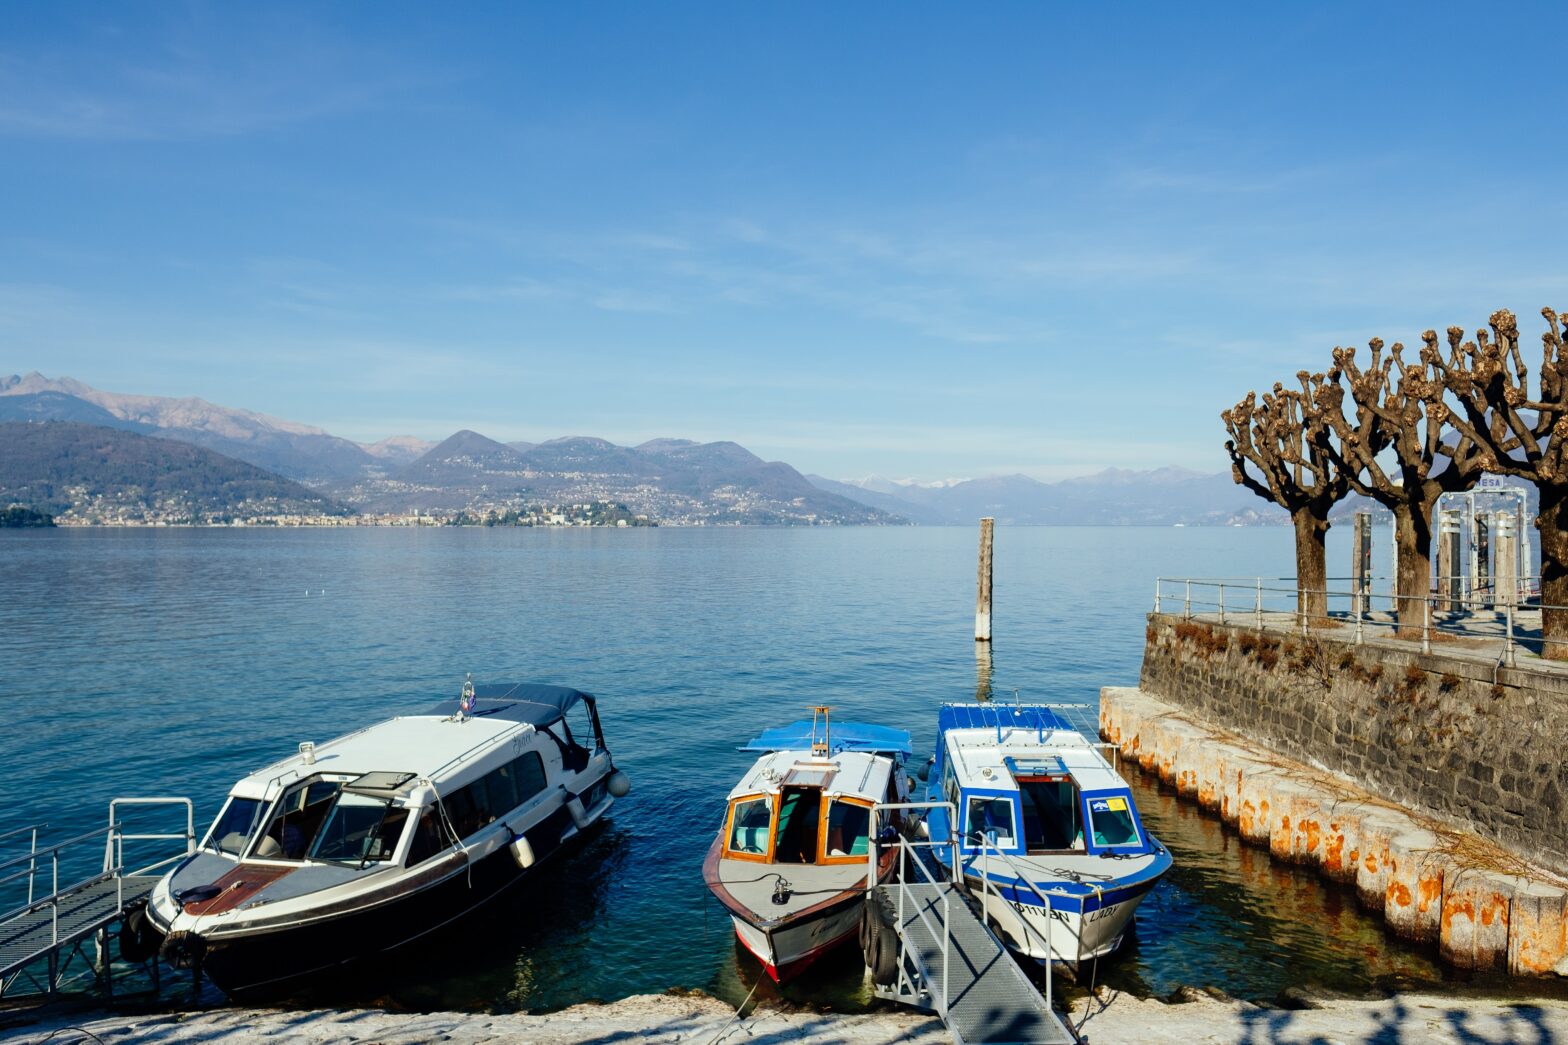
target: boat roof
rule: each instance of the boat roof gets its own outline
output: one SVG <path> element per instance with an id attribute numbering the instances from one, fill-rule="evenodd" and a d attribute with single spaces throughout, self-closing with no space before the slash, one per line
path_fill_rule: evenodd
<path id="1" fill-rule="evenodd" d="M 439 784 L 461 776 L 478 758 L 511 737 L 553 724 L 580 700 L 594 700 L 588 694 L 566 687 L 532 684 L 475 684 L 475 709 L 467 718 L 457 719 L 458 700 L 444 701 L 422 713 L 398 716 L 314 746 L 313 762 L 298 752 L 243 778 L 230 790 L 235 796 L 269 799 L 282 787 L 315 774 L 356 777 L 373 772 L 408 776 L 410 783 L 422 778 Z"/>
<path id="2" fill-rule="evenodd" d="M 912 754 L 909 731 L 872 724 L 839 720 L 825 726 L 831 754 L 849 751 L 883 754 L 908 759 Z M 800 720 L 785 726 L 766 730 L 738 749 L 742 751 L 810 751 L 815 735 L 815 724 L 810 720 Z"/>
<path id="3" fill-rule="evenodd" d="M 829 796 L 851 796 L 878 802 L 885 794 L 894 763 L 890 757 L 878 753 L 843 751 L 826 760 L 813 758 L 807 750 L 773 751 L 758 758 L 729 794 L 729 798 L 758 793 L 777 794 L 782 787 L 796 784 L 821 787 Z"/>
<path id="4" fill-rule="evenodd" d="M 971 729 L 982 728 L 991 730 L 1017 728 L 1038 731 L 1074 730 L 1073 725 L 1052 708 L 1044 705 L 1031 705 L 988 703 L 942 704 L 938 717 L 938 732 L 944 732 L 950 729 Z"/>
<path id="5" fill-rule="evenodd" d="M 1051 708 L 1038 705 L 944 704 L 939 713 L 939 728 L 961 787 L 1013 787 L 1014 774 L 1025 776 L 1069 772 L 1083 792 L 1125 788 L 1126 783 L 1089 739 Z"/>
<path id="6" fill-rule="evenodd" d="M 494 717 L 502 720 L 544 726 L 559 720 L 579 701 L 595 701 L 590 694 L 568 687 L 534 683 L 493 683 L 473 686 L 474 704 L 473 717 Z M 439 702 L 425 714 L 441 716 L 455 715 L 459 708 L 459 698 Z"/>

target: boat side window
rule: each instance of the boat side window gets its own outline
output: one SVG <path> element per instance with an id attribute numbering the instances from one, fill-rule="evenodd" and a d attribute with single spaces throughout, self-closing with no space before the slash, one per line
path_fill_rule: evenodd
<path id="1" fill-rule="evenodd" d="M 1080 851 L 1084 848 L 1077 786 L 1070 778 L 1022 778 L 1018 780 L 1022 807 L 1026 851 L 1031 852 Z"/>
<path id="2" fill-rule="evenodd" d="M 732 852 L 750 855 L 766 855 L 769 831 L 772 819 L 770 804 L 766 796 L 736 802 L 732 808 L 731 827 L 727 848 Z"/>
<path id="3" fill-rule="evenodd" d="M 436 807 L 426 808 L 416 824 L 406 861 L 406 866 L 413 867 L 446 850 L 451 844 L 446 832 L 440 821 L 440 812 Z"/>
<path id="4" fill-rule="evenodd" d="M 341 786 L 338 782 L 318 780 L 305 785 L 298 785 L 286 792 L 254 853 L 257 857 L 267 859 L 300 860 L 309 852 Z"/>
<path id="5" fill-rule="evenodd" d="M 482 782 L 487 792 L 487 807 L 492 816 L 499 816 L 516 807 L 519 803 L 513 766 L 509 763 L 491 772 L 484 777 Z"/>
<path id="6" fill-rule="evenodd" d="M 969 801 L 966 836 L 971 838 L 977 835 L 990 839 L 998 848 L 1012 848 L 1014 844 L 1013 803 L 1010 798 L 984 797 L 971 797 Z"/>
<path id="7" fill-rule="evenodd" d="M 256 799 L 231 797 L 210 830 L 208 836 L 208 844 L 222 853 L 238 857 L 243 853 L 246 844 L 254 832 L 262 810 L 262 802 Z"/>
<path id="8" fill-rule="evenodd" d="M 842 800 L 836 800 L 831 803 L 828 814 L 827 833 L 824 849 L 826 858 L 864 857 L 868 851 L 871 810 L 864 806 Z"/>
<path id="9" fill-rule="evenodd" d="M 487 810 L 488 796 L 482 780 L 461 788 L 441 800 L 456 835 L 461 839 L 474 834 L 488 822 Z"/>
<path id="10" fill-rule="evenodd" d="M 1128 798 L 1120 796 L 1090 798 L 1089 804 L 1094 844 L 1098 847 L 1132 846 L 1140 844 L 1139 834 L 1133 821 Z"/>
<path id="11" fill-rule="evenodd" d="M 526 802 L 546 789 L 547 779 L 541 755 L 536 751 L 529 751 L 513 761 L 510 765 L 515 778 L 519 804 Z"/>
<path id="12" fill-rule="evenodd" d="M 389 806 L 385 800 L 352 793 L 345 793 L 340 795 L 322 826 L 310 854 L 315 859 L 366 863 L 390 859 L 405 827 L 408 815 L 407 808 Z"/>
<path id="13" fill-rule="evenodd" d="M 820 788 L 794 786 L 782 788 L 779 806 L 779 813 L 774 835 L 774 861 L 780 863 L 815 863 L 818 849 L 818 837 L 822 793 Z"/>

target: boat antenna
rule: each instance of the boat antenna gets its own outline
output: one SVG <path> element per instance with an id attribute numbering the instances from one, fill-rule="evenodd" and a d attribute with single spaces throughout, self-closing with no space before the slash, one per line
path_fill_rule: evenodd
<path id="1" fill-rule="evenodd" d="M 826 759 L 830 757 L 831 748 L 830 735 L 830 715 L 831 707 L 826 705 L 812 706 L 813 714 L 811 748 L 811 754 L 813 758 Z M 817 738 L 817 724 L 820 717 L 822 725 L 823 739 L 819 742 Z"/>

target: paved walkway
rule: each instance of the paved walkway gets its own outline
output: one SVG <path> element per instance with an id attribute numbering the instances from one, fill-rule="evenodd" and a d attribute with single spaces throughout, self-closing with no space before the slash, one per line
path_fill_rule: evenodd
<path id="1" fill-rule="evenodd" d="M 5 1012 L 0 1012 L 0 1042 L 27 1045 L 86 1045 L 96 1039 L 110 1045 L 370 1045 L 420 1045 L 437 1041 L 460 1045 L 605 1045 L 638 1042 L 691 1045 L 887 1045 L 897 1042 L 943 1045 L 951 1040 L 939 1020 L 907 1010 L 851 1015 L 763 1010 L 735 1021 L 730 1006 L 704 996 L 638 996 L 605 1006 L 585 1005 L 541 1016 L 455 1013 L 402 1014 L 373 1011 L 296 1011 L 242 1008 L 142 1016 L 77 1014 L 7 1028 Z M 1145 1042 L 1154 1045 L 1391 1045 L 1549 1045 L 1568 1042 L 1568 1003 L 1554 1000 L 1472 999 L 1461 996 L 1402 995 L 1378 1001 L 1333 1000 L 1302 1010 L 1267 1009 L 1189 992 L 1194 1000 L 1178 1005 L 1105 991 L 1082 1031 L 1090 1045 Z M 1085 1014 L 1080 1001 L 1073 1018 Z"/>

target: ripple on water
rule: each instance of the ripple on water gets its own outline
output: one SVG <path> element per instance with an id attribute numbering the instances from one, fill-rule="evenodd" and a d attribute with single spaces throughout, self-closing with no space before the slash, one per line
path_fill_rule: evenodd
<path id="1" fill-rule="evenodd" d="M 977 684 L 972 632 L 975 537 L 973 529 L 530 531 L 438 528 L 419 531 L 0 531 L 0 697 L 8 713 L 0 753 L 8 774 L 0 828 L 47 819 L 58 837 L 99 825 L 112 794 L 188 793 L 208 820 L 232 780 L 289 751 L 454 691 L 464 675 L 566 682 L 600 694 L 611 746 L 635 787 L 610 824 L 570 858 L 544 869 L 516 901 L 422 948 L 417 968 L 394 966 L 332 986 L 338 1002 L 378 999 L 410 1007 L 539 1008 L 681 987 L 706 988 L 738 1002 L 756 983 L 757 966 L 738 954 L 725 915 L 708 900 L 699 869 L 727 790 L 749 761 L 733 748 L 760 728 L 799 717 L 810 703 L 831 702 L 839 715 L 910 727 L 918 750 L 930 745 L 938 702 L 969 699 Z M 1452 983 L 1428 951 L 1395 942 L 1342 891 L 1245 847 L 1215 822 L 1140 782 L 1144 818 L 1177 854 L 1176 868 L 1143 904 L 1135 945 L 1096 975 L 1122 989 L 1163 994 L 1182 984 L 1211 985 L 1260 1000 L 1306 983 L 1355 992 L 1390 984 Z M 994 690 L 1035 700 L 1093 702 L 1101 685 L 1135 682 L 1155 575 L 1276 573 L 1291 561 L 1288 530 L 1003 528 L 997 533 Z M 867 1003 L 851 952 L 784 990 L 785 1000 L 850 1009 Z"/>

